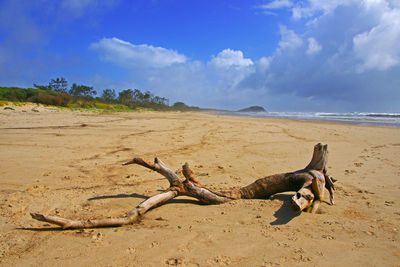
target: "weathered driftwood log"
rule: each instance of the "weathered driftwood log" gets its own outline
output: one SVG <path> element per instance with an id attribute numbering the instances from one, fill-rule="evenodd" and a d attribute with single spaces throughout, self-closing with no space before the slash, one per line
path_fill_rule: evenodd
<path id="1" fill-rule="evenodd" d="M 118 218 L 110 218 L 95 220 L 73 220 L 47 215 L 35 213 L 31 213 L 32 218 L 61 226 L 63 229 L 72 228 L 87 228 L 113 226 L 119 226 L 133 223 L 142 215 L 152 208 L 162 204 L 169 200 L 178 196 L 188 196 L 193 197 L 206 204 L 219 204 L 238 199 L 242 199 L 267 198 L 277 193 L 289 191 L 297 191 L 293 198 L 293 211 L 298 212 L 307 209 L 313 212 L 317 210 L 324 197 L 324 187 L 329 191 L 331 204 L 335 203 L 333 200 L 334 180 L 326 173 L 326 167 L 328 155 L 327 145 L 318 144 L 314 145 L 314 151 L 311 161 L 304 169 L 294 172 L 271 175 L 257 180 L 250 185 L 229 191 L 214 192 L 201 185 L 195 177 L 188 164 L 183 165 L 183 174 L 186 179 L 182 180 L 159 159 L 155 158 L 154 163 L 148 162 L 140 158 L 135 158 L 132 160 L 124 163 L 122 165 L 137 164 L 150 169 L 159 173 L 168 179 L 170 187 L 164 192 L 151 197 L 142 202 L 124 217 Z"/>

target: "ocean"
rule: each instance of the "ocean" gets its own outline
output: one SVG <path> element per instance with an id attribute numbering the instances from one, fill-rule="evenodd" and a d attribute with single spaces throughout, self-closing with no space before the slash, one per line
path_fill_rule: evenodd
<path id="1" fill-rule="evenodd" d="M 300 120 L 322 121 L 333 122 L 347 123 L 351 124 L 368 125 L 381 126 L 400 127 L 400 113 L 364 113 L 360 112 L 342 113 L 335 113 L 313 112 L 233 112 L 226 115 L 234 115 L 255 117 L 274 118 Z"/>

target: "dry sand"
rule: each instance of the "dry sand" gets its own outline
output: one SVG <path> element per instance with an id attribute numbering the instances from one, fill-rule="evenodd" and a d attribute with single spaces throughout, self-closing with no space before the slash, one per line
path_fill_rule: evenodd
<path id="1" fill-rule="evenodd" d="M 43 108 L 32 111 L 31 107 L 16 107 L 14 111 L 1 108 L 0 115 L 0 206 L 0 266 L 157 266 L 171 265 L 194 266 L 337 266 L 400 266 L 399 234 L 400 210 L 400 129 L 328 123 L 222 116 L 197 113 L 125 113 L 103 114 L 61 111 Z M 197 201 L 187 198 L 179 198 L 146 214 L 138 224 L 115 228 L 61 231 L 56 227 L 31 219 L 29 212 L 47 213 L 76 219 L 106 217 L 123 215 L 147 197 L 156 194 L 168 186 L 168 182 L 158 174 L 134 165 L 122 167 L 121 163 L 137 155 L 149 160 L 157 155 L 174 170 L 179 170 L 183 163 L 188 161 L 201 183 L 215 189 L 223 189 L 247 184 L 263 176 L 300 169 L 306 166 L 311 158 L 313 147 L 318 142 L 328 143 L 329 147 L 329 173 L 337 179 L 336 205 L 323 204 L 319 214 L 304 213 L 295 217 L 290 208 L 291 193 L 277 195 L 270 200 L 240 200 L 217 206 L 199 205 Z"/>

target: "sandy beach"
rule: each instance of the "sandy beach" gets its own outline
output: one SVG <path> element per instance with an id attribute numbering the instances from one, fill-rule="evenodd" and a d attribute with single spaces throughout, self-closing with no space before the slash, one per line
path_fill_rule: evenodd
<path id="1" fill-rule="evenodd" d="M 0 108 L 0 213 L 0 266 L 158 266 L 172 265 L 189 266 L 299 266 L 400 266 L 399 234 L 400 224 L 400 128 L 363 126 L 333 123 L 225 116 L 200 113 L 113 113 L 105 114 L 63 111 L 53 108 L 16 107 L 12 110 Z M 189 163 L 201 183 L 213 189 L 221 190 L 246 185 L 263 176 L 302 169 L 310 162 L 314 144 L 319 142 L 329 145 L 328 172 L 337 179 L 336 202 L 333 206 L 323 202 L 319 214 L 302 213 L 296 216 L 290 209 L 291 192 L 277 195 L 267 200 L 238 200 L 220 205 L 201 205 L 194 199 L 180 197 L 147 213 L 139 223 L 127 226 L 84 230 L 61 230 L 53 225 L 33 220 L 28 213 L 37 212 L 77 219 L 123 216 L 143 200 L 167 188 L 169 183 L 160 175 L 136 165 L 120 166 L 137 155 L 151 161 L 156 155 L 173 170 L 179 171 L 185 162 Z"/>

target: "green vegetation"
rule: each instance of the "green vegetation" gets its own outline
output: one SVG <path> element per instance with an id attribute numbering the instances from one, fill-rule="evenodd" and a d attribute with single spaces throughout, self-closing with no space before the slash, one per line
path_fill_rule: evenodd
<path id="1" fill-rule="evenodd" d="M 242 109 L 238 110 L 238 112 L 268 112 L 261 106 L 252 106 Z"/>
<path id="2" fill-rule="evenodd" d="M 184 111 L 191 111 L 200 110 L 200 108 L 199 107 L 189 106 L 188 106 L 182 102 L 177 102 L 171 107 L 175 110 Z"/>
<path id="3" fill-rule="evenodd" d="M 66 79 L 62 77 L 51 80 L 48 85 L 43 85 L 33 84 L 34 88 L 4 87 L 0 87 L 0 106 L 6 105 L 11 101 L 15 104 L 27 102 L 67 108 L 74 110 L 85 110 L 117 112 L 120 111 L 138 111 L 169 110 L 189 111 L 190 110 L 199 110 L 199 107 L 192 107 L 188 106 L 182 102 L 178 102 L 169 107 L 169 99 L 162 97 L 156 96 L 149 91 L 143 92 L 138 89 L 128 89 L 120 91 L 117 96 L 115 89 L 104 89 L 100 97 L 94 97 L 97 93 L 92 86 L 82 85 L 74 83 L 68 90 L 68 83 Z"/>

